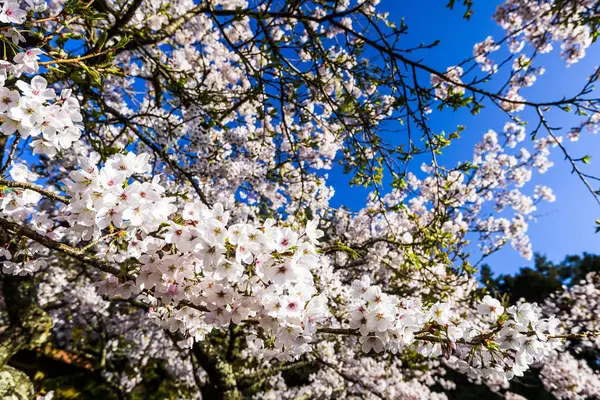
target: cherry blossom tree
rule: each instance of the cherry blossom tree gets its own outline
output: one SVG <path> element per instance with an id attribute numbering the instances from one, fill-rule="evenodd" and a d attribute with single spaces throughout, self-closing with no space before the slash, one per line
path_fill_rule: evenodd
<path id="1" fill-rule="evenodd" d="M 7 364 L 21 350 L 28 349 L 64 359 L 100 384 L 106 398 L 445 398 L 456 386 L 449 373 L 498 389 L 536 364 L 547 362 L 544 380 L 560 394 L 571 386 L 564 371 L 582 370 L 574 379 L 594 379 L 563 347 L 572 338 L 595 341 L 597 325 L 575 329 L 574 317 L 561 313 L 556 296 L 542 305 L 523 302 L 512 305 L 481 291 L 475 276 L 480 259 L 470 255 L 469 242 L 477 241 L 483 258 L 509 244 L 527 259 L 533 255 L 527 229 L 539 202 L 555 200 L 551 188 L 535 184 L 534 175 L 548 171 L 551 151 L 558 151 L 600 204 L 591 176 L 582 168 L 591 158 L 570 156 L 567 141 L 598 130 L 600 99 L 593 97 L 600 70 L 593 70 L 575 96 L 541 101 L 527 100 L 522 93 L 545 71 L 536 58 L 558 46 L 566 66 L 579 61 L 598 35 L 598 0 L 506 0 L 493 16 L 506 33 L 503 37 L 481 37 L 470 58 L 440 71 L 421 59 L 437 42 L 408 49 L 401 46 L 409 27 L 378 11 L 378 0 L 346 0 L 50 1 L 3 2 L 0 16 L 3 51 L 0 72 L 0 222 L 3 322 L 0 338 L 0 394 L 17 398 L 64 396 L 64 386 L 48 379 L 33 385 L 24 372 Z M 450 127 L 451 133 L 436 132 L 429 122 L 445 109 L 467 109 L 476 115 L 484 106 L 498 108 L 507 120 L 502 132 L 483 131 L 470 159 L 449 167 L 439 160 L 466 127 Z M 332 168 L 342 168 L 354 185 L 370 189 L 362 210 L 330 206 L 334 188 L 327 178 Z M 555 128 L 550 118 L 557 112 L 575 115 L 581 123 L 565 133 Z M 508 79 L 492 89 L 488 82 L 501 80 L 505 69 Z M 463 1 L 468 18 L 473 1 Z M 579 391 L 593 396 L 594 387 Z"/>

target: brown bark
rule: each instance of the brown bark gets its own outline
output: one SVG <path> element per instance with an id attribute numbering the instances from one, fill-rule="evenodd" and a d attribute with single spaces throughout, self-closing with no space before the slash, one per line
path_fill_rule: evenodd
<path id="1" fill-rule="evenodd" d="M 203 397 L 207 398 L 223 400 L 241 400 L 242 397 L 237 385 L 236 377 L 232 367 L 210 342 L 207 337 L 203 343 L 195 343 L 193 347 L 193 352 L 200 365 L 206 372 L 209 378 L 210 385 Z"/>
<path id="2" fill-rule="evenodd" d="M 27 347 L 37 347 L 43 343 L 49 338 L 53 320 L 37 305 L 33 277 L 25 277 L 5 275 L 3 279 L 3 293 L 9 317 L 10 324 L 0 335 L 0 398 L 33 399 L 33 386 L 26 374 L 12 367 L 6 365 L 10 358 L 20 350 Z"/>

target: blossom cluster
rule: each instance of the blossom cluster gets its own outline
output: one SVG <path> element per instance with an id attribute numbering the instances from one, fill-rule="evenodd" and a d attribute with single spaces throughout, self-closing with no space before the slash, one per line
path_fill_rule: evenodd
<path id="1" fill-rule="evenodd" d="M 274 376 L 269 384 L 277 390 L 273 390 L 263 398 L 274 399 L 285 399 L 312 398 L 322 395 L 341 398 L 359 398 L 372 400 L 384 398 L 396 399 L 441 400 L 448 400 L 446 394 L 437 390 L 441 388 L 451 391 L 456 388 L 453 382 L 445 377 L 446 369 L 433 359 L 426 359 L 418 364 L 420 371 L 415 374 L 411 371 L 406 369 L 403 361 L 390 353 L 376 355 L 363 353 L 360 346 L 356 346 L 351 337 L 342 338 L 338 337 L 339 341 L 322 341 L 315 345 L 314 352 L 325 367 L 311 375 L 309 384 L 298 386 L 287 386 L 282 375 Z M 339 351 L 343 347 L 343 352 Z"/>
<path id="2" fill-rule="evenodd" d="M 532 85 L 546 70 L 542 67 L 533 67 L 531 59 L 524 54 L 527 43 L 535 48 L 532 57 L 552 51 L 555 42 L 560 42 L 561 56 L 565 59 L 567 66 L 576 63 L 586 55 L 586 49 L 593 43 L 592 29 L 586 23 L 586 18 L 593 18 L 594 0 L 589 0 L 565 4 L 552 0 L 507 0 L 497 8 L 494 18 L 499 25 L 506 31 L 506 36 L 502 41 L 496 42 L 490 35 L 483 41 L 476 44 L 473 49 L 474 62 L 479 65 L 482 71 L 493 73 L 497 72 L 497 66 L 493 60 L 488 57 L 491 53 L 498 51 L 501 43 L 506 41 L 509 52 L 515 55 L 513 65 L 512 72 L 499 104 L 507 112 L 518 112 L 523 110 L 525 98 L 519 93 L 521 89 Z"/>
<path id="3" fill-rule="evenodd" d="M 28 220 L 35 231 L 53 238 L 60 238 L 64 228 L 52 229 L 55 224 L 46 211 L 39 211 L 38 207 L 42 197 L 40 193 L 29 189 L 11 191 L 0 194 L 0 215 L 6 216 L 15 221 L 22 222 Z M 28 243 L 21 241 L 17 250 L 12 252 L 8 250 L 10 243 L 6 243 L 4 247 L 0 247 L 0 258 L 6 259 L 2 263 L 2 273 L 18 275 L 31 275 L 42 268 L 46 267 L 47 263 L 44 257 L 48 251 L 37 243 Z M 38 179 L 38 175 L 29 170 L 25 164 L 19 163 L 13 163 L 9 173 L 11 178 L 16 182 L 29 183 Z"/>
<path id="4" fill-rule="evenodd" d="M 507 380 L 520 376 L 535 362 L 539 362 L 560 344 L 560 340 L 552 339 L 558 332 L 559 321 L 555 317 L 541 318 L 541 308 L 535 304 L 524 303 L 505 309 L 498 300 L 486 295 L 473 313 L 476 318 L 464 319 L 453 308 L 452 304 L 439 301 L 429 307 L 425 307 L 417 300 L 403 299 L 382 292 L 380 287 L 371 285 L 368 276 L 352 284 L 353 294 L 357 300 L 351 306 L 351 327 L 361 332 L 359 340 L 365 352 L 374 351 L 378 353 L 387 350 L 395 353 L 412 344 L 416 344 L 419 353 L 430 356 L 445 356 L 449 365 L 470 376 Z"/>
<path id="5" fill-rule="evenodd" d="M 11 135 L 17 132 L 24 138 L 32 137 L 36 138 L 32 142 L 33 154 L 44 154 L 48 156 L 54 156 L 57 151 L 69 149 L 73 142 L 77 141 L 80 137 L 83 127 L 77 123 L 83 121 L 79 109 L 79 103 L 77 99 L 71 96 L 71 90 L 63 90 L 59 98 L 57 98 L 55 91 L 47 86 L 47 80 L 41 76 L 37 75 L 32 78 L 30 84 L 20 79 L 15 83 L 19 91 L 0 86 L 0 117 L 4 121 L 0 126 L 0 131 L 5 135 Z"/>
<path id="6" fill-rule="evenodd" d="M 283 354 L 297 352 L 305 348 L 299 344 L 316 332 L 316 323 L 326 312 L 324 297 L 316 295 L 312 272 L 319 267 L 320 258 L 314 245 L 322 234 L 316 227 L 316 221 L 309 223 L 301 236 L 289 227 L 277 227 L 272 219 L 260 224 L 228 224 L 229 214 L 219 203 L 210 209 L 198 201 L 186 203 L 180 211 L 173 203 L 174 197 L 167 195 L 157 176 L 150 182 L 141 183 L 134 178 L 149 172 L 148 154 L 114 154 L 99 170 L 95 165 L 95 159 L 80 158 L 80 169 L 71 173 L 65 184 L 72 200 L 61 211 L 62 219 L 70 225 L 69 232 L 86 240 L 98 240 L 104 236 L 115 237 L 108 245 L 101 245 L 98 254 L 118 263 L 134 258 L 140 263 L 132 266 L 134 278 L 121 283 L 114 275 L 100 285 L 101 292 L 124 298 L 149 291 L 157 303 L 150 315 L 172 332 L 179 331 L 192 340 L 200 340 L 214 327 L 226 326 L 231 322 L 239 324 L 250 318 L 258 318 L 259 325 L 276 336 L 275 347 Z"/>
<path id="7" fill-rule="evenodd" d="M 96 165 L 98 160 L 93 158 L 79 158 L 80 169 L 72 172 L 64 182 L 72 199 L 62 212 L 64 220 L 71 226 L 71 232 L 84 240 L 97 239 L 105 228 L 117 229 L 127 232 L 130 238 L 134 239 L 138 230 L 146 234 L 157 230 L 161 223 L 166 222 L 169 215 L 177 210 L 173 204 L 174 198 L 163 196 L 165 189 L 159 182 L 160 176 L 156 176 L 152 181 L 143 183 L 131 179 L 134 174 L 143 175 L 150 171 L 149 154 L 136 155 L 132 153 L 111 156 L 102 168 L 98 169 Z"/>
<path id="8" fill-rule="evenodd" d="M 545 314 L 549 315 L 554 314 L 564 323 L 568 332 L 574 334 L 579 334 L 583 332 L 600 332 L 600 300 L 600 275 L 597 273 L 589 273 L 579 282 L 577 282 L 569 288 L 553 294 L 544 302 L 543 306 Z M 585 349 L 596 349 L 600 348 L 600 337 L 599 335 L 576 339 L 572 344 L 577 352 L 585 351 Z"/>
<path id="9" fill-rule="evenodd" d="M 40 71 L 39 56 L 45 52 L 35 47 L 15 54 L 13 62 L 3 61 L 0 70 L 0 132 L 8 137 L 16 132 L 23 138 L 33 137 L 31 144 L 33 154 L 43 154 L 52 157 L 59 151 L 69 149 L 75 141 L 79 140 L 83 126 L 79 124 L 82 120 L 79 102 L 70 89 L 65 89 L 57 96 L 55 90 L 48 86 L 47 80 L 42 75 L 37 75 Z M 0 12 L 0 22 L 12 24 L 22 24 L 25 20 L 29 10 L 41 12 L 47 8 L 45 2 L 28 1 L 22 4 L 10 1 L 4 3 Z M 6 32 L 16 46 L 26 41 L 24 37 L 17 28 L 11 26 Z M 13 84 L 6 86 L 7 80 L 11 74 L 16 78 L 22 77 L 24 73 L 33 75 L 29 81 L 18 80 Z"/>
<path id="10" fill-rule="evenodd" d="M 430 80 L 431 84 L 435 89 L 435 94 L 437 98 L 443 100 L 453 96 L 462 96 L 465 92 L 465 90 L 461 78 L 464 72 L 461 66 L 452 66 L 447 68 L 446 73 L 442 76 L 432 74 Z"/>
<path id="11" fill-rule="evenodd" d="M 498 68 L 494 61 L 489 58 L 488 59 L 488 55 L 500 49 L 500 45 L 496 44 L 492 37 L 488 36 L 484 41 L 476 44 L 473 49 L 473 54 L 475 58 L 475 62 L 479 64 L 482 71 L 487 72 L 496 72 Z"/>
<path id="12" fill-rule="evenodd" d="M 600 373 L 592 369 L 584 359 L 576 359 L 573 355 L 568 352 L 563 352 L 554 355 L 546 360 L 540 372 L 540 377 L 545 389 L 558 399 L 563 400 L 581 400 L 600 397 Z"/>
<path id="13" fill-rule="evenodd" d="M 561 42 L 561 55 L 568 64 L 573 64 L 585 56 L 585 51 L 592 43 L 591 29 L 582 21 L 595 3 L 591 0 L 587 0 L 565 4 L 560 3 L 553 0 L 536 1 L 530 0 L 507 0 L 497 8 L 495 18 L 502 28 L 512 35 L 509 45 L 510 52 L 517 53 L 524 47 L 525 43 L 531 43 L 538 53 L 546 53 L 552 50 L 554 41 Z"/>
<path id="14" fill-rule="evenodd" d="M 0 10 L 0 22 L 8 24 L 14 24 L 19 25 L 24 23 L 27 17 L 28 11 L 42 12 L 47 9 L 46 1 L 32 0 L 19 1 L 11 0 L 0 2 L 2 6 Z M 9 31 L 9 37 L 13 37 L 19 35 L 12 27 Z"/>

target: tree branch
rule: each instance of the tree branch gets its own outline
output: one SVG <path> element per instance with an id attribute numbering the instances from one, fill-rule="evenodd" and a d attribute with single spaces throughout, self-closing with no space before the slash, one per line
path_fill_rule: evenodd
<path id="1" fill-rule="evenodd" d="M 47 197 L 61 202 L 65 204 L 68 204 L 70 200 L 66 197 L 45 189 L 37 185 L 29 183 L 20 182 L 12 181 L 0 178 L 0 186 L 6 186 L 11 188 L 15 188 L 28 189 L 39 193 Z"/>
<path id="2" fill-rule="evenodd" d="M 3 218 L 0 218 L 0 226 L 9 231 L 17 235 L 27 237 L 51 249 L 61 252 L 74 258 L 83 263 L 91 265 L 100 270 L 117 276 L 122 275 L 122 271 L 114 266 L 110 263 L 93 256 L 86 254 L 81 250 L 56 241 L 37 232 L 29 228 Z"/>

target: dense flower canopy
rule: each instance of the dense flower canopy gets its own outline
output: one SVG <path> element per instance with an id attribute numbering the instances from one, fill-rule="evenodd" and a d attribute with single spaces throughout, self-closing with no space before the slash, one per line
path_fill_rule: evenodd
<path id="1" fill-rule="evenodd" d="M 478 260 L 469 254 L 469 243 L 476 242 L 485 257 L 509 244 L 526 259 L 534 255 L 527 231 L 539 202 L 555 200 L 551 187 L 536 184 L 535 177 L 551 168 L 550 154 L 557 150 L 600 203 L 582 166 L 589 158 L 572 158 L 567 145 L 586 131 L 599 131 L 600 103 L 593 92 L 600 70 L 592 71 L 575 97 L 532 102 L 521 94 L 545 71 L 536 56 L 558 48 L 566 66 L 579 62 L 598 35 L 598 0 L 505 0 L 493 16 L 506 35 L 473 43 L 473 58 L 439 71 L 421 58 L 435 43 L 408 50 L 399 45 L 408 28 L 378 10 L 379 0 L 305 0 L 49 1 L 2 2 L 0 17 L 4 53 L 0 66 L 0 258 L 2 266 L 0 353 L 1 394 L 31 399 L 35 389 L 22 372 L 5 364 L 22 348 L 47 348 L 68 353 L 82 369 L 96 372 L 106 396 L 141 398 L 445 398 L 456 386 L 452 373 L 484 385 L 505 398 L 519 396 L 506 390 L 510 380 L 538 367 L 545 388 L 559 398 L 590 398 L 600 394 L 596 371 L 577 356 L 577 349 L 598 348 L 598 277 L 591 273 L 583 282 L 538 304 L 522 301 L 512 304 L 480 288 L 476 279 Z M 476 115 L 482 107 L 497 107 L 507 119 L 502 131 L 481 132 L 472 157 L 451 167 L 437 160 L 466 127 L 451 127 L 452 133 L 434 132 L 429 123 L 444 109 L 466 108 Z M 371 191 L 363 209 L 334 208 L 328 171 L 341 167 L 355 185 Z M 579 125 L 563 133 L 549 119 L 555 110 L 579 116 Z M 60 397 L 61 388 L 35 384 L 40 398 Z M 157 395 L 149 393 L 150 375 L 167 374 Z M 508 80 L 492 91 L 486 83 L 508 68 Z M 575 353 L 565 349 L 565 341 L 578 340 Z M 537 119 L 524 122 L 519 113 L 533 112 Z M 401 137 L 399 144 L 390 140 L 389 130 Z M 463 1 L 467 18 L 473 2 Z"/>

